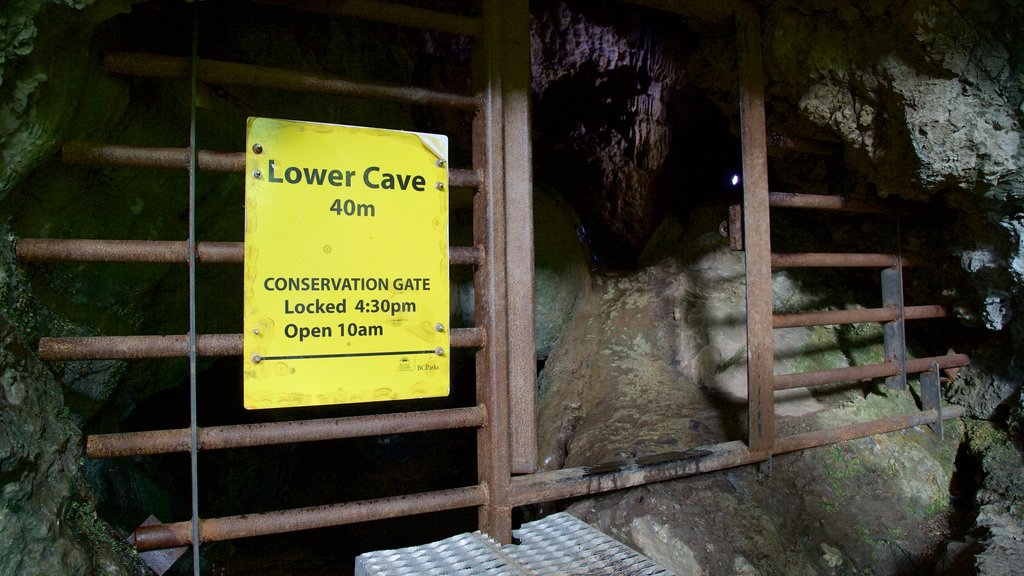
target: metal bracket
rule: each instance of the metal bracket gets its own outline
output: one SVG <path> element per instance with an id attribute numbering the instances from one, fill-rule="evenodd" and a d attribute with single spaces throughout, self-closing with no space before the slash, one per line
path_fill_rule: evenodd
<path id="1" fill-rule="evenodd" d="M 897 254 L 895 266 L 881 270 L 881 277 L 883 306 L 895 308 L 896 314 L 895 321 L 884 323 L 884 350 L 886 361 L 893 362 L 897 368 L 897 375 L 886 377 L 886 384 L 889 389 L 907 390 L 906 369 L 906 352 L 904 334 L 904 314 L 902 268 L 902 257 Z"/>
<path id="2" fill-rule="evenodd" d="M 931 429 L 944 440 L 943 417 L 941 399 L 942 399 L 941 386 L 941 380 L 938 363 L 933 361 L 928 371 L 920 374 L 922 410 L 934 410 L 938 413 L 936 421 L 928 424 Z"/>
<path id="3" fill-rule="evenodd" d="M 163 576 L 180 557 L 188 550 L 188 546 L 179 547 L 139 552 L 139 556 L 148 567 L 158 576 Z M 162 525 L 161 521 L 152 514 L 139 526 Z M 127 540 L 134 546 L 134 532 Z"/>

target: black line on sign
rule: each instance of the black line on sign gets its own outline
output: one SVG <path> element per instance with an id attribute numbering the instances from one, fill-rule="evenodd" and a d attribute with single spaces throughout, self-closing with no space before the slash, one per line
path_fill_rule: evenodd
<path id="1" fill-rule="evenodd" d="M 375 356 L 411 355 L 424 354 L 436 354 L 437 350 L 417 350 L 413 351 L 377 352 L 340 354 L 299 355 L 293 356 L 264 356 L 260 358 L 261 361 L 268 360 L 288 360 L 307 359 L 330 358 L 364 357 Z"/>

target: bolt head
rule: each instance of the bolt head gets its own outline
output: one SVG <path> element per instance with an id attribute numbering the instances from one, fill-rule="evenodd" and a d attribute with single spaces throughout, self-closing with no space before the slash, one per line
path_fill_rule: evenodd
<path id="1" fill-rule="evenodd" d="M 434 329 L 438 332 L 444 332 L 445 326 L 441 323 L 436 323 Z"/>
<path id="2" fill-rule="evenodd" d="M 252 175 L 254 179 L 261 179 L 262 175 L 261 171 L 257 169 L 253 171 Z"/>
<path id="3" fill-rule="evenodd" d="M 444 348 L 439 346 L 435 350 L 436 355 L 440 356 L 444 356 L 445 353 Z"/>
<path id="4" fill-rule="evenodd" d="M 263 148 L 261 144 L 259 143 L 254 143 L 252 147 L 252 151 L 256 154 L 259 154 L 263 152 Z"/>
<path id="5" fill-rule="evenodd" d="M 436 185 L 437 190 L 442 191 L 445 189 L 445 186 L 443 182 L 437 182 Z"/>

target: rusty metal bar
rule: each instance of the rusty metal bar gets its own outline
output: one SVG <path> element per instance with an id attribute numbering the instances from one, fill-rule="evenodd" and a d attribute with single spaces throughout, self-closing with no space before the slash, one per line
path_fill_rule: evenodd
<path id="1" fill-rule="evenodd" d="M 486 423 L 486 411 L 482 405 L 473 407 L 364 416 L 222 426 L 200 427 L 197 431 L 197 450 L 210 450 L 275 445 L 451 429 L 480 427 Z M 189 428 L 94 435 L 87 436 L 86 455 L 92 459 L 188 452 L 191 444 Z"/>
<path id="2" fill-rule="evenodd" d="M 213 60 L 200 60 L 199 65 L 199 79 L 206 83 L 224 85 L 237 85 L 276 89 L 287 91 L 337 95 L 473 111 L 478 108 L 479 102 L 476 97 L 412 87 L 386 85 L 346 79 L 336 76 Z M 131 52 L 112 52 L 105 56 L 104 64 L 107 71 L 114 74 L 167 78 L 186 78 L 188 73 L 188 60 L 180 57 Z"/>
<path id="3" fill-rule="evenodd" d="M 817 194 L 804 194 L 777 192 L 772 192 L 768 195 L 771 207 L 823 210 L 890 215 L 907 215 L 916 212 L 909 207 L 903 204 L 887 201 L 864 198 L 853 198 L 841 196 Z"/>
<path id="4" fill-rule="evenodd" d="M 449 171 L 449 185 L 454 188 L 480 188 L 481 177 L 478 171 L 471 169 L 453 169 Z"/>
<path id="5" fill-rule="evenodd" d="M 483 0 L 483 34 L 473 46 L 474 87 L 480 95 L 481 109 L 472 122 L 473 165 L 484 176 L 481 188 L 474 197 L 473 216 L 474 244 L 483 248 L 487 256 L 485 262 L 474 270 L 474 287 L 476 324 L 487 330 L 488 344 L 476 354 L 476 381 L 477 401 L 487 407 L 489 423 L 477 433 L 477 463 L 479 484 L 487 489 L 487 501 L 478 509 L 478 527 L 503 545 L 511 542 L 511 506 L 507 503 L 511 474 L 510 453 L 508 363 L 508 320 L 506 273 L 506 232 L 503 137 L 503 43 L 502 6 L 498 0 Z M 515 7 L 521 7 L 523 0 L 516 0 Z"/>
<path id="6" fill-rule="evenodd" d="M 933 423 L 940 419 L 960 418 L 963 414 L 963 408 L 959 406 L 949 406 L 944 409 L 941 414 L 935 410 L 926 410 L 914 413 L 884 418 L 868 422 L 851 424 L 831 429 L 811 432 L 782 437 L 777 440 L 776 447 L 776 453 L 792 452 L 835 443 L 848 440 L 882 434 Z"/>
<path id="7" fill-rule="evenodd" d="M 108 165 L 129 167 L 186 169 L 188 164 L 189 148 L 148 147 L 114 144 L 107 144 L 79 141 L 69 141 L 62 146 L 62 161 L 69 164 L 84 165 Z M 243 173 L 245 168 L 245 154 L 241 152 L 231 152 L 199 150 L 199 168 L 205 171 Z M 449 183 L 451 187 L 464 188 L 479 188 L 480 176 L 477 170 L 463 168 L 449 170 Z"/>
<path id="8" fill-rule="evenodd" d="M 822 311 L 800 313 L 778 314 L 773 315 L 773 329 L 821 325 L 848 324 L 874 322 L 890 322 L 896 319 L 898 313 L 894 307 L 882 307 L 884 308 Z M 908 320 L 915 319 L 925 319 L 947 317 L 947 311 L 945 307 L 940 305 L 924 305 L 904 307 L 904 318 Z"/>
<path id="9" fill-rule="evenodd" d="M 809 267 L 842 267 L 887 268 L 895 265 L 899 256 L 891 254 L 863 253 L 777 253 L 771 255 L 771 265 L 776 268 Z M 907 257 L 902 257 L 902 266 L 915 266 L 918 260 Z"/>
<path id="10" fill-rule="evenodd" d="M 47 337 L 41 338 L 39 342 L 39 355 L 44 361 L 62 361 L 108 359 L 134 359 L 186 357 L 188 353 L 187 335 L 142 335 L 138 336 Z M 199 356 L 233 356 L 242 354 L 243 343 L 241 334 L 204 334 L 197 337 L 197 352 Z M 478 348 L 484 345 L 484 331 L 478 328 L 453 328 L 450 333 L 450 345 L 455 348 Z"/>
<path id="11" fill-rule="evenodd" d="M 844 426 L 832 429 L 778 438 L 772 451 L 750 452 L 743 442 L 736 441 L 694 448 L 679 452 L 655 455 L 635 461 L 565 469 L 512 478 L 512 502 L 515 507 L 584 496 L 658 482 L 764 461 L 774 454 L 786 453 L 868 436 L 900 430 L 933 422 L 939 415 L 934 409 L 911 414 Z M 962 417 L 963 409 L 957 405 L 944 408 L 942 417 L 948 419 Z"/>
<path id="12" fill-rule="evenodd" d="M 200 536 L 203 542 L 210 542 L 335 526 L 483 505 L 486 499 L 486 491 L 481 485 L 446 490 L 320 506 L 206 519 L 200 521 Z M 192 544 L 191 521 L 159 525 L 139 526 L 130 539 L 139 551 L 178 547 Z"/>
<path id="13" fill-rule="evenodd" d="M 183 241 L 116 240 L 23 238 L 16 242 L 16 255 L 20 262 L 120 262 L 143 263 L 186 263 L 188 258 L 188 243 Z M 202 263 L 243 263 L 244 247 L 243 242 L 198 242 L 196 246 L 198 261 Z M 475 247 L 452 246 L 449 250 L 449 261 L 451 265 L 480 265 L 483 251 Z"/>
<path id="14" fill-rule="evenodd" d="M 781 390 L 886 377 L 897 375 L 899 371 L 896 362 L 884 362 L 877 364 L 873 364 L 809 372 L 794 373 L 775 376 L 775 390 Z M 907 360 L 905 369 L 906 374 L 925 372 L 930 368 L 931 362 L 937 362 L 940 368 L 945 369 L 965 366 L 969 361 L 969 356 L 962 354 L 949 354 L 944 356 Z"/>
<path id="15" fill-rule="evenodd" d="M 189 147 L 148 147 L 113 144 L 107 144 L 79 141 L 73 141 L 63 144 L 61 156 L 63 162 L 78 165 L 113 165 L 126 167 L 188 169 L 190 153 Z M 199 170 L 219 172 L 244 172 L 245 160 L 244 153 L 201 150 L 197 153 Z"/>
<path id="16" fill-rule="evenodd" d="M 504 154 L 506 261 L 508 316 L 508 369 L 511 442 L 511 469 L 513 473 L 532 473 L 536 468 L 537 453 L 536 424 L 536 358 L 534 324 L 534 270 L 533 189 L 530 138 L 530 40 L 528 2 L 502 2 L 503 41 L 502 50 L 504 56 L 502 89 L 504 126 L 502 147 Z"/>
<path id="17" fill-rule="evenodd" d="M 771 267 L 773 260 L 771 252 L 765 112 L 760 20 L 756 12 L 747 10 L 735 13 L 740 103 L 740 121 L 743 181 L 743 223 L 744 227 L 747 323 L 748 444 L 751 452 L 769 451 L 774 441 L 774 406 L 773 389 L 774 353 L 772 327 L 772 296 Z"/>
<path id="18" fill-rule="evenodd" d="M 412 27 L 470 37 L 478 37 L 482 31 L 480 19 L 398 4 L 364 0 L 255 0 L 261 3 L 308 11 L 360 18 L 366 20 Z"/>
<path id="19" fill-rule="evenodd" d="M 801 152 L 823 156 L 831 156 L 837 154 L 841 149 L 841 142 L 833 140 L 826 140 L 796 136 L 782 133 L 767 133 L 767 146 L 770 148 L 789 151 Z"/>
<path id="20" fill-rule="evenodd" d="M 626 0 L 630 3 L 689 17 L 694 17 L 713 22 L 725 22 L 737 11 L 753 11 L 752 5 L 742 0 Z"/>
<path id="21" fill-rule="evenodd" d="M 899 257 L 892 267 L 886 268 L 881 271 L 882 304 L 886 307 L 892 307 L 896 312 L 896 317 L 893 321 L 887 322 L 883 325 L 883 348 L 886 362 L 894 362 L 897 368 L 897 374 L 886 377 L 886 385 L 891 389 L 905 390 L 907 386 L 906 373 L 904 369 L 906 358 L 903 281 L 902 266 Z"/>

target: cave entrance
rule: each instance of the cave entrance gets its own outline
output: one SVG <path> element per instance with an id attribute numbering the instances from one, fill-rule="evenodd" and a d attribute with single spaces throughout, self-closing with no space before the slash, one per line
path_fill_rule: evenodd
<path id="1" fill-rule="evenodd" d="M 199 573 L 200 544 L 457 509 L 477 509 L 477 526 L 503 544 L 511 541 L 513 508 L 651 483 L 770 459 L 775 454 L 938 421 L 958 413 L 928 406 L 918 414 L 786 437 L 775 435 L 773 395 L 776 390 L 868 377 L 904 377 L 910 371 L 937 373 L 967 362 L 961 355 L 931 358 L 913 370 L 897 358 L 856 371 L 775 376 L 772 331 L 778 326 L 879 321 L 891 324 L 893 356 L 902 353 L 902 320 L 929 311 L 904 309 L 901 294 L 903 258 L 898 255 L 772 254 L 770 243 L 769 206 L 869 211 L 891 209 L 841 198 L 769 194 L 759 19 L 756 9 L 743 2 L 637 1 L 633 3 L 736 26 L 744 200 L 728 223 L 732 239 L 746 252 L 748 393 L 747 439 L 688 450 L 667 459 L 535 473 L 535 360 L 533 352 L 533 263 L 530 161 L 528 2 L 482 1 L 482 6 L 448 12 L 374 1 L 343 3 L 263 1 L 255 19 L 271 22 L 294 9 L 329 15 L 460 37 L 448 47 L 470 51 L 472 85 L 464 92 L 349 79 L 317 71 L 280 69 L 281 62 L 239 63 L 228 46 L 219 54 L 179 46 L 175 56 L 160 56 L 124 51 L 106 54 L 108 72 L 140 78 L 149 90 L 160 90 L 153 82 L 187 83 L 192 138 L 186 146 L 67 143 L 62 158 L 69 163 L 187 171 L 190 197 L 186 240 L 20 239 L 16 248 L 21 262 L 47 261 L 187 264 L 189 271 L 188 327 L 179 335 L 43 338 L 39 355 L 50 361 L 187 357 L 190 365 L 188 427 L 89 435 L 87 453 L 90 459 L 176 453 L 190 455 L 191 520 L 138 527 L 132 540 L 144 552 L 192 546 L 194 572 Z M 236 176 L 244 170 L 244 153 L 209 129 L 210 148 L 194 129 L 202 100 L 212 95 L 237 102 L 247 111 L 255 100 L 249 89 L 310 92 L 445 110 L 428 121 L 409 111 L 400 128 L 445 132 L 462 129 L 467 134 L 462 166 L 451 169 L 452 186 L 468 190 L 461 201 L 469 225 L 466 244 L 451 247 L 451 264 L 472 270 L 475 318 L 471 326 L 452 328 L 452 344 L 470 351 L 476 388 L 455 396 L 450 403 L 410 412 L 406 403 L 389 412 L 199 425 L 197 363 L 204 358 L 238 357 L 241 353 L 240 333 L 203 333 L 195 304 L 200 297 L 196 275 L 207 265 L 236 265 L 243 260 L 240 241 L 199 239 L 195 222 L 197 183 L 207 171 Z M 454 429 L 472 431 L 476 463 L 469 485 L 444 486 L 432 491 L 205 518 L 199 507 L 200 452 Z M 772 314 L 771 271 L 773 266 L 864 266 L 884 269 L 885 308 L 844 315 L 814 313 L 787 317 Z M 199 6 L 199 42 L 216 28 L 216 19 L 203 24 L 202 9 L 223 13 L 257 5 L 226 3 L 217 7 Z M 283 98 L 269 115 L 286 116 L 299 107 Z M 445 85 L 442 71 L 426 77 Z M 387 70 L 363 70 L 368 77 Z"/>

